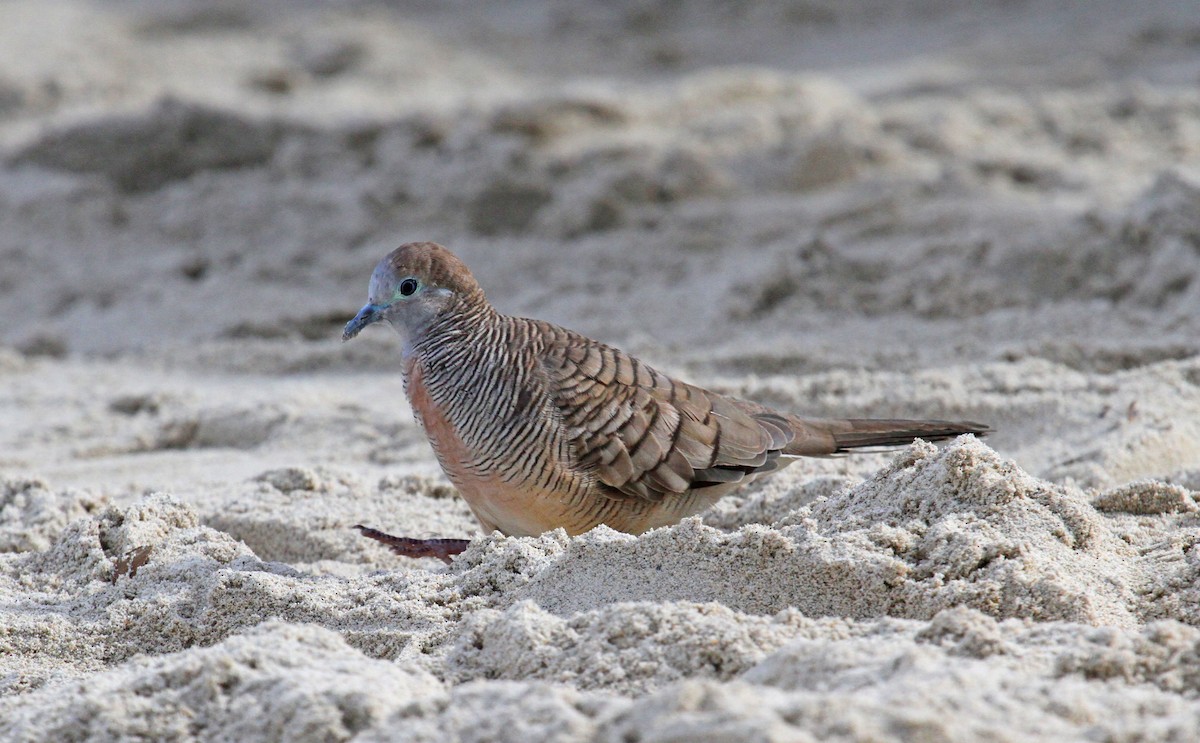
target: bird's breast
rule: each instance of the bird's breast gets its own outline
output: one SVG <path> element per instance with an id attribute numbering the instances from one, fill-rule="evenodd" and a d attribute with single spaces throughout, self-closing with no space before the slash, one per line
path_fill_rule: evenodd
<path id="1" fill-rule="evenodd" d="M 486 531 L 497 529 L 508 535 L 536 535 L 562 526 L 574 534 L 585 529 L 575 525 L 585 489 L 576 475 L 546 477 L 547 472 L 569 471 L 569 462 L 561 459 L 563 451 L 547 444 L 546 437 L 512 435 L 499 412 L 498 401 L 490 401 L 487 394 L 475 394 L 468 388 L 449 391 L 430 384 L 429 371 L 420 361 L 413 359 L 406 363 L 405 388 L 410 404 L 448 478 L 466 501 Z M 486 421 L 496 426 L 482 430 L 471 422 Z M 496 407 L 496 411 L 481 409 L 464 410 L 465 405 Z"/>

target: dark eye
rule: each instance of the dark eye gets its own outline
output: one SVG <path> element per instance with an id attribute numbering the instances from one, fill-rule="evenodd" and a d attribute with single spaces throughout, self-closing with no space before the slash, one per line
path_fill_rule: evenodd
<path id="1" fill-rule="evenodd" d="M 399 293 L 403 296 L 410 296 L 414 294 L 419 287 L 419 282 L 414 278 L 409 277 L 403 280 L 399 286 Z"/>

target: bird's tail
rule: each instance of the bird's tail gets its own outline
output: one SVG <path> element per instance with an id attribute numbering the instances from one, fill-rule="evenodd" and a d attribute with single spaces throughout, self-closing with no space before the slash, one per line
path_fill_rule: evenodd
<path id="1" fill-rule="evenodd" d="M 795 436 L 781 452 L 786 456 L 827 456 L 855 451 L 897 447 L 909 444 L 918 438 L 928 441 L 940 441 L 968 433 L 983 437 L 993 431 L 989 426 L 970 421 L 883 419 L 817 419 L 786 416 L 787 421 Z"/>

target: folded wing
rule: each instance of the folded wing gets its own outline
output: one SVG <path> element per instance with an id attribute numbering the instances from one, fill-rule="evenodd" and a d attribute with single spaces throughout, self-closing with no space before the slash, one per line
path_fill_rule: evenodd
<path id="1" fill-rule="evenodd" d="M 776 469 L 779 456 L 794 436 L 785 417 L 766 411 L 748 411 L 733 400 L 668 377 L 620 350 L 551 326 L 541 333 L 549 342 L 542 357 L 568 438 L 572 441 L 580 466 L 590 470 L 617 494 L 654 501 L 703 488 L 727 490 L 749 476 Z"/>

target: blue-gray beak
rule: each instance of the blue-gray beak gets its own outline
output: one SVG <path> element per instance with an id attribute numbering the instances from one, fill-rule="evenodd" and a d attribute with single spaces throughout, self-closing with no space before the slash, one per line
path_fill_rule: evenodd
<path id="1" fill-rule="evenodd" d="M 343 342 L 350 340 L 357 336 L 364 328 L 373 323 L 383 319 L 383 310 L 387 308 L 383 305 L 371 304 L 369 303 L 363 307 L 353 319 L 345 326 L 342 337 Z"/>

